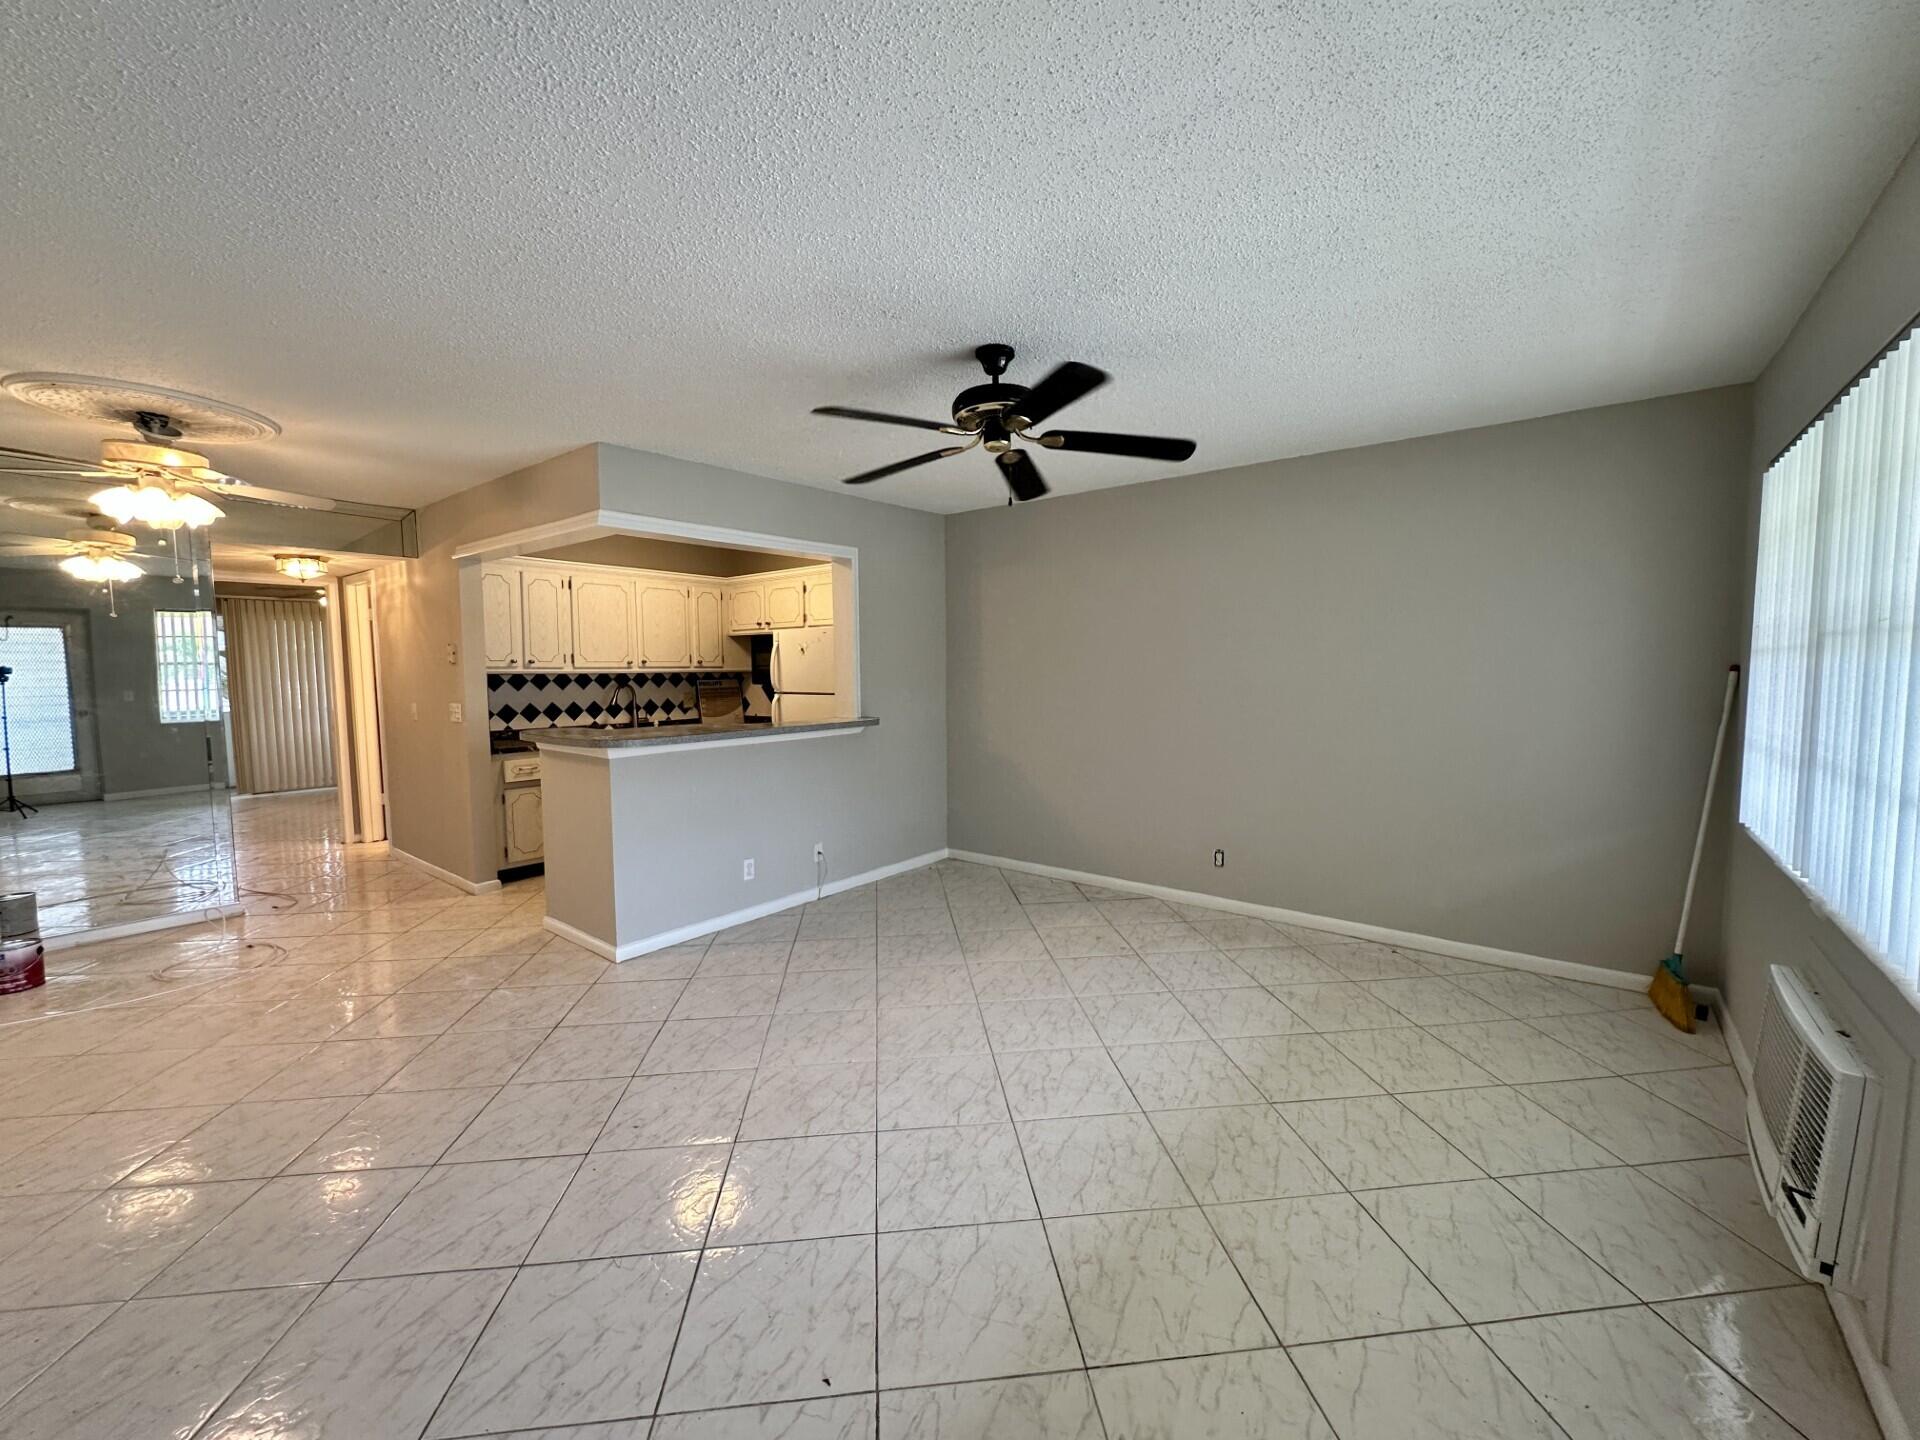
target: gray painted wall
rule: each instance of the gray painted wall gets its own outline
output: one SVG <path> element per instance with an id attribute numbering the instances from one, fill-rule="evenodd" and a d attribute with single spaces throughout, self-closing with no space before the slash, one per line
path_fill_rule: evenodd
<path id="1" fill-rule="evenodd" d="M 11 565 L 0 567 L 0 610 L 48 610 L 86 613 L 101 768 L 106 795 L 201 786 L 208 782 L 206 737 L 212 734 L 216 783 L 226 784 L 224 741 L 218 725 L 162 724 L 159 720 L 153 613 L 157 609 L 209 609 L 205 595 L 197 605 L 188 586 L 175 587 L 157 575 L 116 589 L 118 618 L 110 616 L 105 596 L 51 569 Z"/>
<path id="2" fill-rule="evenodd" d="M 1731 1017 L 1750 1046 L 1756 1038 L 1770 965 L 1787 964 L 1811 972 L 1840 1023 L 1852 1027 L 1884 1083 L 1871 1193 L 1887 1244 L 1870 1265 L 1880 1281 L 1864 1308 L 1868 1332 L 1909 1427 L 1920 1427 L 1920 1088 L 1914 1074 L 1920 1054 L 1920 1006 L 1810 905 L 1794 881 L 1743 831 L 1735 830 L 1725 900 L 1726 951 L 1719 979 Z M 1762 474 L 1775 456 L 1920 309 L 1920 151 L 1919 147 L 1905 159 L 1842 259 L 1754 385 L 1754 436 L 1745 527 L 1742 645 L 1748 634 Z"/>
<path id="3" fill-rule="evenodd" d="M 952 516 L 948 528 L 949 842 L 953 847 L 1203 892 L 1418 933 L 1644 973 L 1669 949 L 1733 637 L 1748 437 L 1748 392 L 1738 387 Z M 1691 951 L 1716 951 L 1717 865 L 1710 866 Z"/>

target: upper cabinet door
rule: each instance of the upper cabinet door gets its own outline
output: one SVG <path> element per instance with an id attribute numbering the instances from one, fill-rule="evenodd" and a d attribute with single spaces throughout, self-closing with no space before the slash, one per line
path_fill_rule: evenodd
<path id="1" fill-rule="evenodd" d="M 834 588 L 830 570 L 823 570 L 808 577 L 805 582 L 805 624 L 809 626 L 830 625 L 834 622 Z"/>
<path id="2" fill-rule="evenodd" d="M 792 628 L 807 624 L 807 614 L 803 579 L 797 574 L 792 576 L 778 576 L 767 580 L 765 588 L 767 625 L 772 628 Z"/>
<path id="3" fill-rule="evenodd" d="M 580 570 L 570 578 L 573 601 L 573 652 L 575 665 L 595 668 L 624 667 L 632 664 L 638 652 L 635 621 L 634 582 L 619 576 Z"/>
<path id="4" fill-rule="evenodd" d="M 728 587 L 728 628 L 731 633 L 742 634 L 759 633 L 767 628 L 767 598 L 765 585 L 757 582 Z"/>
<path id="5" fill-rule="evenodd" d="M 723 592 L 718 587 L 695 584 L 691 593 L 693 639 L 693 664 L 704 667 L 724 664 L 725 638 L 726 632 Z"/>
<path id="6" fill-rule="evenodd" d="M 521 605 L 524 638 L 523 665 L 530 669 L 563 669 L 572 665 L 572 608 L 566 577 L 562 572 L 528 568 L 521 571 Z"/>
<path id="7" fill-rule="evenodd" d="M 483 627 L 483 662 L 487 669 L 509 669 L 521 665 L 521 599 L 519 585 L 519 572 L 516 567 L 489 563 L 482 567 L 480 586 Z"/>
<path id="8" fill-rule="evenodd" d="M 689 592 L 684 583 L 675 583 L 662 579 L 642 578 L 638 583 L 644 663 L 648 666 L 689 666 L 692 662 L 692 628 L 689 611 Z"/>

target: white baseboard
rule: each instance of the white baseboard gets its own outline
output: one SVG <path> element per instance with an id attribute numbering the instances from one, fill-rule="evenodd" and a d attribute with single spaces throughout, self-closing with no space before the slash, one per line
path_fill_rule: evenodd
<path id="1" fill-rule="evenodd" d="M 102 802 L 125 801 L 193 793 L 207 794 L 210 798 L 217 790 L 224 796 L 225 787 L 210 787 L 205 781 L 197 784 L 102 793 Z"/>
<path id="2" fill-rule="evenodd" d="M 1650 976 L 1404 931 L 1196 892 L 955 849 L 949 852 L 956 859 L 1216 909 L 1310 929 L 1320 930 L 1441 955 L 1623 989 L 1645 989 Z"/>
<path id="3" fill-rule="evenodd" d="M 818 889 L 808 889 L 615 946 L 548 915 L 543 922 L 546 929 L 606 958 L 624 961 L 692 940 L 827 896 L 847 891 L 888 877 L 924 867 L 947 857 L 948 851 L 941 849 L 828 882 Z"/>
<path id="4" fill-rule="evenodd" d="M 197 907 L 189 910 L 44 938 L 43 945 L 49 953 L 107 941 L 117 940 L 166 929 L 202 924 L 245 914 L 245 905 L 236 901 L 216 905 Z"/>
<path id="5" fill-rule="evenodd" d="M 1850 1356 L 1859 1375 L 1871 1408 L 1885 1440 L 1913 1440 L 1912 1432 L 1898 1405 L 1888 1372 L 1875 1353 L 1858 1302 L 1828 1286 L 1827 1299 Z"/>
<path id="6" fill-rule="evenodd" d="M 471 894 L 493 893 L 502 889 L 502 882 L 497 878 L 476 882 L 454 873 L 403 850 L 389 842 L 389 855 L 433 877 Z"/>

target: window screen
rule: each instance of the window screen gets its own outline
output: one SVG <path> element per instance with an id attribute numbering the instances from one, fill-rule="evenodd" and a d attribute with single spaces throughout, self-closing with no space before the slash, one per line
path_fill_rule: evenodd
<path id="1" fill-rule="evenodd" d="M 219 661 L 214 617 L 211 612 L 158 610 L 154 616 L 160 720 L 164 723 L 212 722 L 220 719 Z"/>
<path id="2" fill-rule="evenodd" d="M 5 688 L 13 774 L 22 776 L 69 772 L 76 769 L 74 722 L 70 689 L 66 633 L 58 627 L 13 625 L 0 644 L 0 665 L 10 666 L 13 673 Z"/>

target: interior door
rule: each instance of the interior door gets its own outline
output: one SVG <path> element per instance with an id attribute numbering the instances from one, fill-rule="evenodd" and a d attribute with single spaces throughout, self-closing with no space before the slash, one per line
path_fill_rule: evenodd
<path id="1" fill-rule="evenodd" d="M 0 626 L 0 664 L 11 671 L 4 687 L 7 750 L 16 793 L 24 800 L 88 800 L 100 798 L 103 790 L 92 690 L 92 667 L 86 614 L 75 611 L 23 611 L 10 614 Z"/>

